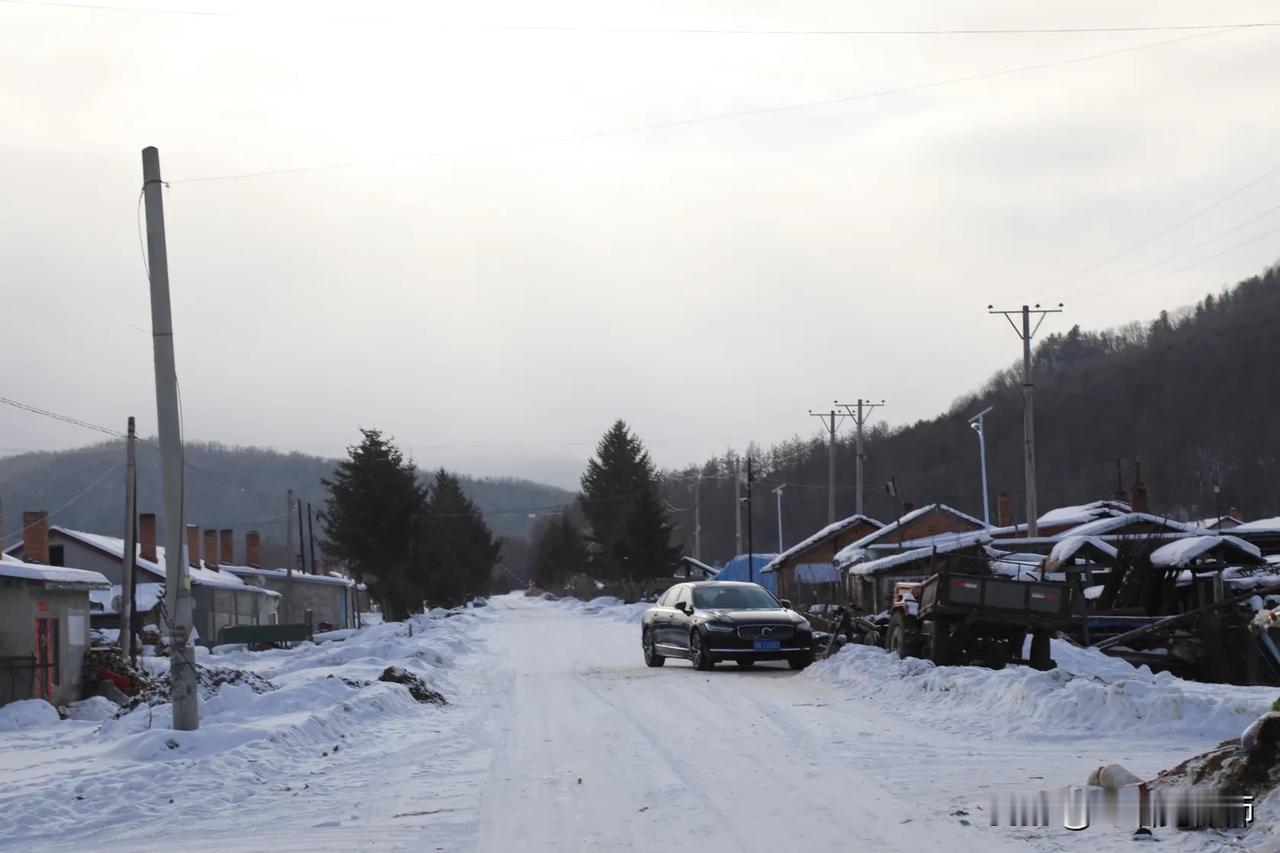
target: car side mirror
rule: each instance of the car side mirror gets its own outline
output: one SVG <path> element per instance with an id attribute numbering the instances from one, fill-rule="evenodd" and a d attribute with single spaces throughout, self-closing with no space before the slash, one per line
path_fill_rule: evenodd
<path id="1" fill-rule="evenodd" d="M 792 602 L 787 599 L 781 599 L 779 602 L 783 609 L 792 609 Z"/>
<path id="2" fill-rule="evenodd" d="M 687 613 L 688 612 L 688 608 L 685 602 L 681 601 L 682 602 L 678 602 L 673 606 L 679 611 Z"/>

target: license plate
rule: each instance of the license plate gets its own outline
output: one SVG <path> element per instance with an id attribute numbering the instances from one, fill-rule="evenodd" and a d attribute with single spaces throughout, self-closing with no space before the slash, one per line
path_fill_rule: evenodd
<path id="1" fill-rule="evenodd" d="M 753 647 L 755 651 L 776 651 L 780 649 L 781 645 L 779 640 L 773 639 L 755 639 L 753 643 Z"/>

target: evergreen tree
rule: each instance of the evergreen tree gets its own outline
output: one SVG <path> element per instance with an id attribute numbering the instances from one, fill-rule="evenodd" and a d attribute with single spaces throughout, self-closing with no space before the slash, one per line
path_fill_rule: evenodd
<path id="1" fill-rule="evenodd" d="M 321 518 L 325 552 L 346 564 L 357 579 L 367 583 L 370 596 L 381 604 L 387 619 L 400 620 L 421 609 L 429 584 L 426 538 L 428 514 L 428 490 L 418 480 L 415 467 L 379 430 L 362 430 L 363 442 L 348 448 L 348 457 L 338 463 L 332 478 L 321 481 L 329 492 Z"/>
<path id="2" fill-rule="evenodd" d="M 533 580 L 540 588 L 547 589 L 556 587 L 572 574 L 583 571 L 587 565 L 588 556 L 586 546 L 579 532 L 567 515 L 561 515 L 552 519 L 538 531 L 533 548 Z"/>
<path id="3" fill-rule="evenodd" d="M 593 572 L 603 578 L 632 580 L 668 575 L 678 558 L 678 549 L 671 545 L 670 538 L 672 528 L 659 498 L 659 479 L 649 454 L 623 421 L 617 420 L 597 444 L 595 459 L 591 459 L 581 480 L 580 502 L 590 527 L 590 538 L 594 546 L 591 561 Z"/>
<path id="4" fill-rule="evenodd" d="M 467 497 L 457 476 L 442 469 L 437 472 L 430 500 L 430 518 L 429 547 L 433 571 L 429 582 L 427 598 L 432 604 L 446 606 L 458 605 L 471 597 L 487 592 L 490 575 L 496 563 L 501 545 L 493 536 L 475 503 Z"/>

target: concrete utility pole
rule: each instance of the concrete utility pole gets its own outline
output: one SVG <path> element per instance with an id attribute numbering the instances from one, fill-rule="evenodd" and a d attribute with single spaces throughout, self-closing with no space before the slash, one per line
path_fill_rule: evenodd
<path id="1" fill-rule="evenodd" d="M 994 407 L 988 407 L 969 419 L 969 424 L 976 432 L 979 439 L 982 498 L 984 524 L 990 528 L 989 502 L 985 448 L 985 438 L 984 421 L 985 415 L 991 412 Z"/>
<path id="2" fill-rule="evenodd" d="M 837 423 L 837 413 L 833 408 L 830 412 L 824 413 L 809 411 L 808 415 L 823 419 L 823 425 L 829 433 L 829 454 L 828 517 L 828 524 L 834 523 L 836 519 L 835 496 L 836 482 L 835 471 Z"/>
<path id="3" fill-rule="evenodd" d="M 122 578 L 119 610 L 120 622 L 118 646 L 125 656 L 132 659 L 134 654 L 133 629 L 137 548 L 136 461 L 135 419 L 130 415 L 127 424 L 126 452 L 124 550 L 122 565 Z"/>
<path id="4" fill-rule="evenodd" d="M 307 522 L 310 556 L 309 562 L 311 574 L 317 574 L 315 544 L 313 523 L 314 515 L 312 508 L 311 503 L 307 501 Z"/>
<path id="5" fill-rule="evenodd" d="M 741 460 L 735 456 L 734 463 L 734 494 L 735 516 L 735 554 L 742 554 L 742 511 L 741 488 Z"/>
<path id="6" fill-rule="evenodd" d="M 752 457 L 748 454 L 747 461 L 746 494 L 747 540 L 747 549 L 749 581 L 754 582 L 754 570 L 752 528 L 752 486 L 753 482 Z"/>
<path id="7" fill-rule="evenodd" d="M 1020 310 L 998 310 L 988 305 L 989 314 L 1003 314 L 1023 343 L 1023 367 L 1024 435 L 1025 480 L 1027 524 L 1027 536 L 1032 537 L 1038 536 L 1037 525 L 1038 516 L 1036 486 L 1034 431 L 1034 389 L 1031 358 L 1031 342 L 1047 315 L 1062 312 L 1062 302 L 1055 308 L 1043 309 L 1037 304 L 1033 307 L 1023 305 Z M 1031 327 L 1030 318 L 1033 313 L 1039 315 L 1035 327 Z M 1013 321 L 1013 314 L 1021 314 L 1021 328 Z"/>
<path id="8" fill-rule="evenodd" d="M 777 496 L 777 513 L 778 535 L 778 552 L 781 554 L 785 549 L 783 541 L 782 503 L 783 491 L 786 484 L 782 483 L 771 491 Z"/>
<path id="9" fill-rule="evenodd" d="M 700 499 L 700 489 L 701 475 L 700 472 L 693 486 L 694 498 L 694 558 L 701 561 L 702 557 L 701 544 Z"/>
<path id="10" fill-rule="evenodd" d="M 855 512 L 859 515 L 864 514 L 864 478 L 863 469 L 865 456 L 864 449 L 864 427 L 874 409 L 885 406 L 884 400 L 875 403 L 859 398 L 855 404 L 849 404 L 835 403 L 842 406 L 855 421 L 856 429 L 856 473 L 855 477 L 856 505 Z"/>
<path id="11" fill-rule="evenodd" d="M 284 599 L 285 607 L 285 622 L 292 625 L 293 579 L 293 523 L 294 501 L 292 489 L 287 491 L 286 523 L 286 556 L 285 560 L 286 574 L 286 579 Z"/>
<path id="12" fill-rule="evenodd" d="M 296 502 L 296 507 L 298 523 L 298 533 L 299 545 L 297 557 L 298 559 L 298 568 L 301 574 L 308 574 L 305 545 L 306 529 L 303 524 L 303 517 L 302 502 L 300 498 Z"/>
<path id="13" fill-rule="evenodd" d="M 176 730 L 196 730 L 199 725 L 198 699 L 194 649 L 191 642 L 193 609 L 190 578 L 183 550 L 183 489 L 182 444 L 167 263 L 161 175 L 158 152 L 154 146 L 142 150 L 151 310 L 159 440 L 162 456 L 166 559 L 166 605 L 170 626 L 170 673 L 173 725 Z"/>

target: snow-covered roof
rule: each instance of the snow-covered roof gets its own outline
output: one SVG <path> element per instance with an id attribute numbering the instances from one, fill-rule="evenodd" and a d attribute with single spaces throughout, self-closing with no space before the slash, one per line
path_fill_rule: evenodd
<path id="1" fill-rule="evenodd" d="M 3 555 L 0 559 L 0 577 L 5 577 L 51 584 L 70 585 L 79 585 L 91 588 L 97 587 L 109 588 L 110 584 L 107 578 L 98 572 L 73 568 L 24 562 Z"/>
<path id="2" fill-rule="evenodd" d="M 1098 500 L 1083 505 L 1069 506 L 1052 509 L 1039 517 L 1037 521 L 1038 526 L 1052 527 L 1083 524 L 1101 518 L 1127 514 L 1132 512 L 1131 506 L 1125 502 L 1114 500 Z"/>
<path id="3" fill-rule="evenodd" d="M 1233 529 L 1242 523 L 1240 520 L 1228 515 L 1205 518 L 1191 522 L 1199 527 L 1209 530 L 1218 530 Z"/>
<path id="4" fill-rule="evenodd" d="M 1253 564 L 1260 564 L 1264 563 L 1260 550 L 1254 545 L 1234 536 L 1226 535 L 1202 535 L 1183 538 L 1166 544 L 1154 550 L 1150 556 L 1152 565 L 1158 568 L 1185 567 L 1195 560 L 1206 557 L 1213 557 L 1226 562 L 1243 562 Z"/>
<path id="5" fill-rule="evenodd" d="M 135 601 L 137 612 L 144 613 L 151 611 L 164 596 L 164 584 L 153 582 L 137 583 Z M 101 606 L 103 614 L 110 614 L 118 612 L 116 606 L 117 600 L 121 594 L 122 587 L 118 584 L 106 589 L 96 589 L 90 592 L 91 601 Z"/>
<path id="6" fill-rule="evenodd" d="M 828 525 L 819 530 L 795 545 L 784 550 L 769 564 L 761 571 L 768 572 L 775 571 L 781 564 L 791 557 L 804 551 L 861 523 L 866 523 L 877 529 L 884 527 L 883 523 L 862 514 L 856 514 Z"/>
<path id="7" fill-rule="evenodd" d="M 985 549 L 990 558 L 989 566 L 994 573 L 1020 580 L 1031 580 L 1036 578 L 1044 560 L 1044 555 L 1033 553 L 1014 553 L 1004 552 L 989 546 Z"/>
<path id="8" fill-rule="evenodd" d="M 863 575 L 873 575 L 898 566 L 921 560 L 927 559 L 932 555 L 943 555 L 976 544 L 968 541 L 959 541 L 947 544 L 941 544 L 909 550 L 874 559 L 856 563 L 844 567 L 850 574 Z"/>
<path id="9" fill-rule="evenodd" d="M 240 577 L 249 576 L 269 577 L 283 579 L 288 577 L 288 570 L 245 566 L 227 565 L 220 564 L 219 569 L 236 575 Z M 292 575 L 292 581 L 302 583 L 323 584 L 347 587 L 352 587 L 356 584 L 350 578 L 325 575 L 308 574 L 294 571 Z"/>
<path id="10" fill-rule="evenodd" d="M 1280 516 L 1275 517 L 1259 519 L 1243 523 L 1233 528 L 1233 532 L 1238 533 L 1280 533 Z"/>
<path id="11" fill-rule="evenodd" d="M 974 517 L 941 503 L 933 503 L 921 507 L 905 514 L 893 522 L 886 524 L 877 530 L 848 545 L 836 554 L 833 563 L 839 568 L 845 568 L 869 557 L 867 550 L 869 546 L 931 512 L 940 511 L 966 522 L 974 525 L 977 532 L 985 533 L 990 529 L 984 522 Z"/>
<path id="12" fill-rule="evenodd" d="M 1063 532 L 1062 536 L 1091 536 L 1110 533 L 1135 523 L 1147 523 L 1162 527 L 1175 532 L 1202 533 L 1207 532 L 1196 525 L 1142 512 L 1132 512 L 1124 514 L 1100 518 Z"/>
<path id="13" fill-rule="evenodd" d="M 189 567 L 188 571 L 192 584 L 220 588 L 242 589 L 269 595 L 277 594 L 254 585 L 247 584 L 239 577 L 231 573 L 203 567 Z M 56 532 L 123 561 L 124 549 L 123 538 L 74 530 L 59 526 L 52 526 L 50 532 Z M 157 547 L 157 559 L 153 561 L 138 556 L 135 563 L 139 569 L 162 580 L 166 578 L 165 548 Z"/>
<path id="14" fill-rule="evenodd" d="M 1096 536 L 1072 535 L 1059 540 L 1052 549 L 1046 562 L 1047 569 L 1051 571 L 1074 560 L 1077 556 L 1110 559 L 1115 559 L 1118 553 L 1116 547 Z"/>

